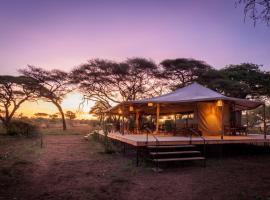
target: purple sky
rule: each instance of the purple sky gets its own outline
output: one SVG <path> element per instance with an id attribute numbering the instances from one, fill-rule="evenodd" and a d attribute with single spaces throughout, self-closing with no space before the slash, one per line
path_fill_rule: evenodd
<path id="1" fill-rule="evenodd" d="M 237 64 L 243 62 L 252 62 L 265 65 L 264 69 L 270 70 L 270 27 L 260 24 L 254 27 L 251 21 L 243 22 L 243 11 L 241 7 L 235 8 L 235 0 L 165 0 L 161 1 L 157 0 L 125 0 L 121 1 L 113 0 L 75 0 L 71 1 L 65 0 L 0 0 L 0 74 L 15 74 L 17 69 L 30 64 L 50 68 L 59 68 L 67 70 L 86 61 L 91 58 L 104 58 L 118 60 L 122 60 L 128 57 L 140 56 L 153 59 L 158 62 L 166 58 L 186 57 L 204 60 L 215 67 L 219 68 L 229 64 Z"/>

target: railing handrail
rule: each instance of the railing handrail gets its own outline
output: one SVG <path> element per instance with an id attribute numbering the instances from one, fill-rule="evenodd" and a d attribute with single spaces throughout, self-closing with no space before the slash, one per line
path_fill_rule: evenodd
<path id="1" fill-rule="evenodd" d="M 146 142 L 147 146 L 148 144 L 149 140 L 148 142 L 149 138 L 149 133 L 152 133 L 152 130 L 148 128 L 145 128 L 146 132 L 147 130 L 146 137 Z M 153 134 L 151 134 L 155 140 L 156 142 L 156 146 L 160 145 L 159 144 L 159 141 L 157 137 Z"/>
<path id="2" fill-rule="evenodd" d="M 193 133 L 198 136 L 204 141 L 205 141 L 207 140 L 194 129 L 192 128 L 188 128 L 188 130 L 190 130 L 192 132 L 191 134 L 192 137 L 192 134 Z"/>
<path id="3" fill-rule="evenodd" d="M 153 133 L 152 130 L 147 127 L 145 128 L 147 132 L 147 139 L 146 144 L 148 147 L 148 141 L 149 133 Z M 155 140 L 156 142 L 156 147 L 159 146 L 159 141 L 157 137 L 153 134 L 151 134 Z M 159 167 L 159 162 L 156 162 L 156 168 L 158 171 Z M 158 151 L 157 148 L 155 148 L 155 152 L 157 155 Z"/>
<path id="4" fill-rule="evenodd" d="M 203 146 L 204 144 L 203 149 L 204 149 L 203 152 L 204 158 L 206 155 L 206 139 L 195 130 L 192 128 L 188 128 L 188 130 L 190 130 L 192 133 L 191 132 L 190 135 L 190 144 L 192 144 L 192 134 L 193 133 L 196 135 L 200 137 L 203 141 Z"/>

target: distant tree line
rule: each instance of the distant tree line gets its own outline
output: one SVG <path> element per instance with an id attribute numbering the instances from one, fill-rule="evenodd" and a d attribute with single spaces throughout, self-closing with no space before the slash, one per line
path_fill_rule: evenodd
<path id="1" fill-rule="evenodd" d="M 229 65 L 221 69 L 216 69 L 203 61 L 185 58 L 167 59 L 158 64 L 149 59 L 141 58 L 130 58 L 122 62 L 118 62 L 102 59 L 93 59 L 81 65 L 76 67 L 69 73 L 56 69 L 52 70 L 47 70 L 39 67 L 29 66 L 23 69 L 19 70 L 20 76 L 0 76 L 0 119 L 5 127 L 8 127 L 18 108 L 26 101 L 32 101 L 43 100 L 54 104 L 57 108 L 62 119 L 63 129 L 66 130 L 66 124 L 65 117 L 71 119 L 75 117 L 73 113 L 64 113 L 61 104 L 64 97 L 71 91 L 77 90 L 83 94 L 84 100 L 91 100 L 97 102 L 91 110 L 92 113 L 100 116 L 103 111 L 115 104 L 123 101 L 147 98 L 162 94 L 185 86 L 195 81 L 225 95 L 235 97 L 256 99 L 260 98 L 268 99 L 270 96 L 270 72 L 262 70 L 260 65 L 249 63 L 245 63 L 237 65 Z"/>

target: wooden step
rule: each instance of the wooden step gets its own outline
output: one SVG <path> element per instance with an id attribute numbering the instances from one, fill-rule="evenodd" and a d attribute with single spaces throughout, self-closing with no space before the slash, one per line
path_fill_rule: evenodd
<path id="1" fill-rule="evenodd" d="M 153 159 L 154 162 L 164 162 L 179 161 L 185 161 L 200 160 L 205 160 L 205 157 L 189 157 L 185 158 L 165 158 Z"/>
<path id="2" fill-rule="evenodd" d="M 147 148 L 153 148 L 151 149 L 157 148 L 161 148 L 159 149 L 166 148 L 187 148 L 196 147 L 193 145 L 159 145 L 155 146 L 147 146 Z"/>
<path id="3" fill-rule="evenodd" d="M 171 152 L 150 152 L 150 155 L 165 155 L 180 154 L 178 155 L 183 154 L 193 154 L 202 153 L 199 151 L 175 151 Z"/>

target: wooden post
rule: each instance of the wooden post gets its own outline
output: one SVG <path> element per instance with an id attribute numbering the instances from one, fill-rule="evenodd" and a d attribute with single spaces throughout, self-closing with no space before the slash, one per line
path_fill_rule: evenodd
<path id="1" fill-rule="evenodd" d="M 124 115 L 122 113 L 122 133 L 124 136 L 125 128 Z"/>
<path id="2" fill-rule="evenodd" d="M 177 130 L 176 118 L 176 114 L 174 114 L 174 133 L 175 135 L 177 131 L 176 128 Z"/>
<path id="3" fill-rule="evenodd" d="M 140 166 L 139 165 L 139 161 L 140 151 L 139 147 L 136 147 L 136 167 Z"/>
<path id="4" fill-rule="evenodd" d="M 124 104 L 122 107 L 122 114 L 121 112 L 122 116 L 122 121 L 121 119 L 122 123 L 122 135 L 124 135 L 125 128 L 124 117 Z"/>
<path id="5" fill-rule="evenodd" d="M 264 130 L 264 139 L 266 139 L 266 107 L 264 103 L 263 108 L 263 116 Z"/>
<path id="6" fill-rule="evenodd" d="M 139 131 L 139 110 L 136 110 L 136 132 L 138 135 Z"/>
<path id="7" fill-rule="evenodd" d="M 246 127 L 247 125 L 246 133 L 248 133 L 249 123 L 249 122 L 248 109 L 247 111 L 246 109 Z"/>
<path id="8" fill-rule="evenodd" d="M 221 116 L 221 140 L 223 140 L 224 136 L 224 124 L 223 120 L 224 110 L 224 102 L 222 102 Z"/>
<path id="9" fill-rule="evenodd" d="M 158 133 L 159 123 L 160 107 L 160 104 L 157 104 L 156 115 L 156 133 Z"/>

